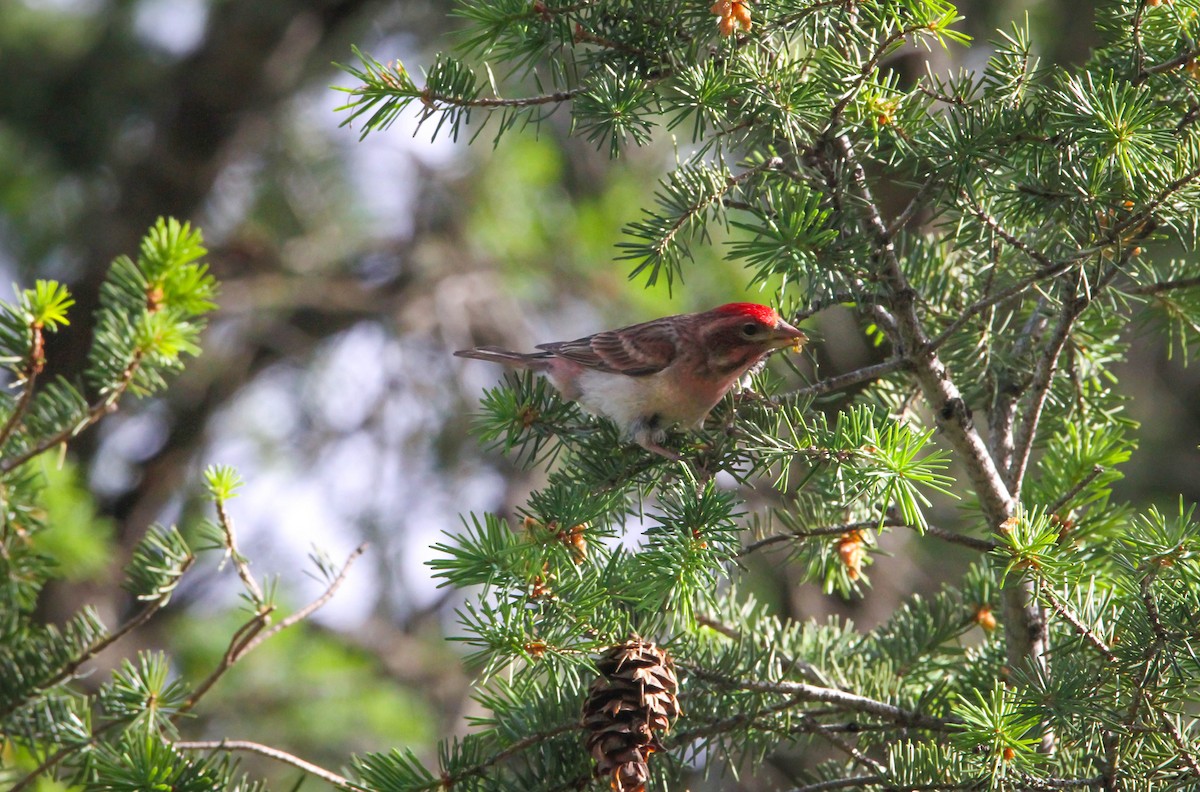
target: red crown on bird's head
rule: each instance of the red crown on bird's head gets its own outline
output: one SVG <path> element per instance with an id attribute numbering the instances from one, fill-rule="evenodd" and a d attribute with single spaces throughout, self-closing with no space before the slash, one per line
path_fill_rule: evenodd
<path id="1" fill-rule="evenodd" d="M 748 318 L 772 327 L 776 326 L 780 319 L 779 314 L 771 307 L 759 304 L 744 303 L 730 303 L 717 307 L 714 311 L 718 313 Z"/>

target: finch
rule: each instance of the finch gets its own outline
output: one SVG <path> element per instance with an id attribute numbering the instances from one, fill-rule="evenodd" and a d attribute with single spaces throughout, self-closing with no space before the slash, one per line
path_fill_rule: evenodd
<path id="1" fill-rule="evenodd" d="M 675 460 L 681 456 L 662 445 L 668 427 L 698 428 L 716 404 L 738 380 L 773 351 L 790 346 L 798 350 L 808 340 L 806 335 L 783 320 L 773 308 L 753 303 L 730 303 L 702 313 L 680 314 L 591 335 L 575 340 L 537 345 L 538 352 L 520 353 L 494 347 L 482 347 L 454 352 L 459 357 L 492 361 L 545 374 L 565 399 L 574 400 L 589 411 L 615 422 L 625 438 L 656 454 Z"/>

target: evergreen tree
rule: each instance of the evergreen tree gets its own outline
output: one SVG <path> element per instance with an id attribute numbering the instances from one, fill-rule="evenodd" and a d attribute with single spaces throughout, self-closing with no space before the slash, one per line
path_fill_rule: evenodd
<path id="1" fill-rule="evenodd" d="M 570 113 L 574 130 L 616 155 L 669 130 L 691 142 L 685 159 L 661 180 L 657 204 L 630 225 L 622 253 L 640 280 L 681 288 L 694 250 L 728 229 L 727 251 L 796 323 L 845 305 L 886 353 L 882 363 L 801 384 L 768 371 L 721 404 L 702 433 L 673 435 L 681 463 L 650 456 L 531 377 L 514 377 L 484 396 L 481 439 L 551 473 L 513 524 L 494 514 L 466 516 L 462 533 L 437 546 L 435 575 L 469 591 L 459 634 L 480 674 L 475 696 L 488 714 L 430 764 L 405 749 L 356 757 L 344 776 L 257 743 L 182 741 L 176 724 L 239 658 L 328 598 L 275 622 L 272 593 L 245 564 L 224 505 L 239 484 L 233 471 L 213 467 L 206 478 L 218 515 L 204 536 L 242 578 L 251 615 L 208 677 L 179 679 L 164 655 L 138 655 L 93 693 L 76 684 L 80 670 L 97 653 L 153 616 L 168 600 L 194 554 L 176 530 L 154 530 L 132 557 L 127 588 L 145 606 L 113 629 L 86 611 L 61 630 L 40 625 L 33 610 L 54 563 L 40 548 L 39 471 L 32 463 L 101 418 L 127 393 L 153 393 L 190 353 L 214 292 L 196 232 L 166 220 L 150 231 L 137 258 L 115 261 L 98 315 L 86 385 L 41 381 L 44 336 L 62 324 L 71 298 L 57 283 L 38 283 L 0 311 L 0 348 L 18 387 L 0 403 L 4 525 L 0 532 L 0 723 L 6 779 L 22 790 L 51 775 L 97 790 L 254 788 L 239 776 L 229 752 L 251 750 L 292 764 L 338 787 L 361 790 L 675 788 L 694 769 L 754 776 L 762 760 L 796 746 L 833 758 L 791 772 L 794 789 L 1185 789 L 1200 786 L 1200 743 L 1195 716 L 1200 537 L 1191 506 L 1167 512 L 1114 500 L 1113 487 L 1136 448 L 1114 371 L 1135 332 L 1157 332 L 1186 356 L 1200 320 L 1197 272 L 1200 1 L 1117 0 L 1097 15 L 1103 43 L 1079 69 L 1040 68 L 1024 27 L 1002 33 L 983 72 L 904 80 L 891 58 L 913 46 L 959 47 L 957 10 L 945 0 L 767 1 L 461 0 L 462 57 L 440 57 L 419 83 L 402 67 L 361 55 L 345 112 L 367 134 L 389 126 L 414 103 L 437 134 L 514 134 L 555 110 Z M 880 535 L 892 530 L 971 549 L 979 559 L 933 597 L 912 599 L 868 633 L 842 620 L 799 622 L 777 618 L 748 592 L 741 560 L 779 545 L 812 582 L 846 595 L 866 591 Z M 931 498 L 958 497 L 955 515 L 930 523 Z M 496 74 L 534 90 L 508 99 Z M 618 541 L 632 527 L 646 529 L 635 548 Z M 344 573 L 322 565 L 333 591 Z"/>
<path id="2" fill-rule="evenodd" d="M 799 789 L 1186 788 L 1200 785 L 1196 722 L 1197 526 L 1190 506 L 1166 513 L 1114 501 L 1111 488 L 1136 447 L 1113 371 L 1134 336 L 1157 320 L 1170 344 L 1186 355 L 1200 318 L 1195 260 L 1200 171 L 1199 2 L 1107 2 L 1096 19 L 1103 43 L 1079 69 L 1041 68 L 1023 26 L 1000 33 L 983 71 L 905 79 L 891 64 L 900 52 L 965 44 L 955 7 L 944 0 L 753 2 L 461 0 L 454 11 L 466 22 L 458 56 L 439 56 L 422 79 L 361 53 L 344 111 L 365 135 L 386 129 L 411 105 L 436 135 L 515 134 L 554 111 L 569 113 L 573 130 L 616 156 L 669 131 L 689 144 L 677 167 L 661 179 L 656 204 L 629 225 L 621 253 L 636 280 L 681 287 L 695 249 L 726 228 L 725 252 L 797 322 L 845 305 L 888 353 L 880 364 L 798 385 L 766 372 L 721 405 L 700 436 L 676 436 L 684 463 L 648 457 L 536 380 L 516 376 L 483 398 L 482 440 L 552 472 L 513 526 L 496 515 L 469 516 L 464 532 L 440 545 L 433 568 L 446 583 L 475 590 L 461 611 L 463 640 L 482 670 L 477 697 L 491 714 L 474 733 L 445 747 L 435 769 L 402 752 L 357 759 L 356 777 L 370 789 L 567 789 L 611 783 L 615 789 L 674 788 L 688 767 L 753 773 L 757 761 L 795 743 L 818 746 L 835 757 L 790 779 Z M 740 558 L 783 543 L 811 581 L 845 594 L 863 590 L 885 531 L 915 531 L 923 542 L 965 544 L 979 559 L 935 596 L 909 600 L 882 626 L 865 633 L 844 622 L 782 622 L 747 594 Z M 926 514 L 934 492 L 962 500 L 954 521 L 930 525 Z M 768 514 L 748 514 L 747 492 L 774 487 Z M 615 541 L 637 524 L 650 525 L 635 549 Z M 829 394 L 843 395 L 832 418 L 813 404 Z M 495 75 L 534 91 L 518 99 Z"/>

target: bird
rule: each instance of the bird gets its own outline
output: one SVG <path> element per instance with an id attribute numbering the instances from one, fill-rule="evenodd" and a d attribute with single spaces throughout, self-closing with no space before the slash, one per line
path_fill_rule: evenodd
<path id="1" fill-rule="evenodd" d="M 456 356 L 493 362 L 546 375 L 563 397 L 577 402 L 588 411 L 611 420 L 620 430 L 623 438 L 667 459 L 680 460 L 680 455 L 662 445 L 669 427 L 699 428 L 711 410 L 736 382 L 774 351 L 791 346 L 798 352 L 808 339 L 804 333 L 786 322 L 773 307 L 736 301 L 703 312 L 674 315 L 589 335 L 575 340 L 536 345 L 537 352 L 522 353 L 488 345 L 454 352 Z"/>

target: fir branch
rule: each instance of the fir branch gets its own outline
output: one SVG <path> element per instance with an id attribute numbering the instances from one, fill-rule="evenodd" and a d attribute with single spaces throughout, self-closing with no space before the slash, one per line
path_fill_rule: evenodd
<path id="1" fill-rule="evenodd" d="M 228 670 L 264 641 L 310 616 L 330 600 L 345 581 L 349 568 L 366 549 L 367 543 L 362 543 L 350 554 L 336 577 L 331 581 L 322 594 L 307 605 L 266 630 L 275 606 L 262 603 L 249 621 L 242 625 L 231 638 L 227 649 L 218 665 L 208 677 L 200 683 L 175 714 L 176 718 L 194 708 L 196 704 Z"/>
<path id="2" fill-rule="evenodd" d="M 881 762 L 868 756 L 847 740 L 838 735 L 836 731 L 817 721 L 815 717 L 802 712 L 802 723 L 798 731 L 817 735 L 851 757 L 856 763 L 881 774 L 887 769 Z M 793 734 L 798 730 L 793 729 Z"/>
<path id="3" fill-rule="evenodd" d="M 28 695 L 22 700 L 16 702 L 0 714 L 1 723 L 27 701 L 47 691 L 71 677 L 82 665 L 98 655 L 113 644 L 147 622 L 151 618 L 167 603 L 173 593 L 173 588 L 151 601 L 136 614 L 117 629 L 89 646 L 52 676 L 28 691 Z M 194 562 L 194 557 L 188 557 L 178 572 L 178 576 L 184 574 Z"/>
<path id="4" fill-rule="evenodd" d="M 706 737 L 733 732 L 738 729 L 755 725 L 756 721 L 766 716 L 787 712 L 802 703 L 805 699 L 799 695 L 778 704 L 755 710 L 746 710 L 692 729 L 682 731 L 674 735 L 674 742 L 679 745 L 689 745 L 697 738 Z M 877 772 L 881 772 L 884 768 L 879 762 L 867 756 L 847 741 L 836 734 L 836 730 L 818 722 L 815 718 L 806 713 L 800 713 L 801 725 L 792 731 L 815 735 L 825 740 L 839 750 L 845 753 L 857 762 Z"/>
<path id="5" fill-rule="evenodd" d="M 1078 295 L 1074 288 L 1066 298 L 1057 323 L 1038 358 L 1026 396 L 1026 403 L 1022 411 L 1023 419 L 1014 429 L 1012 462 L 1006 479 L 1011 492 L 1019 494 L 1042 412 L 1051 387 L 1060 356 L 1076 321 L 1090 301 L 1086 296 Z"/>
<path id="6" fill-rule="evenodd" d="M 43 439 L 32 448 L 11 459 L 0 462 L 0 475 L 7 474 L 31 459 L 47 451 L 76 437 L 103 417 L 115 410 L 119 400 L 129 388 L 142 363 L 143 357 L 143 350 L 137 349 L 123 371 L 120 379 L 111 389 L 89 407 L 83 419 Z"/>
<path id="7" fill-rule="evenodd" d="M 107 723 L 93 731 L 91 737 L 83 743 L 65 746 L 58 751 L 50 755 L 9 789 L 8 792 L 22 792 L 34 784 L 38 778 L 58 765 L 71 755 L 85 750 L 95 745 L 101 736 L 119 725 L 120 721 L 113 720 Z"/>
<path id="8" fill-rule="evenodd" d="M 847 135 L 838 135 L 833 141 L 836 151 L 851 170 L 853 184 L 864 206 L 867 224 L 874 237 L 876 255 L 882 264 L 884 281 L 891 293 L 900 347 L 911 362 L 925 399 L 937 416 L 937 422 L 959 454 L 974 486 L 986 519 L 991 526 L 998 526 L 1014 512 L 1015 501 L 979 434 L 960 391 L 929 341 L 916 309 L 916 294 L 911 288 L 900 264 L 893 241 L 869 187 L 864 169 Z M 1046 645 L 1043 619 L 1029 583 L 1015 582 L 1004 589 L 1004 617 L 1010 628 L 1004 632 L 1009 663 L 1015 668 L 1029 662 L 1044 669 Z"/>
<path id="9" fill-rule="evenodd" d="M 559 104 L 568 102 L 587 90 L 585 86 L 578 86 L 567 90 L 538 95 L 507 99 L 499 97 L 467 98 L 434 93 L 425 88 L 418 96 L 425 108 L 424 113 L 432 113 L 451 108 L 482 108 L 486 109 L 505 108 L 526 108 L 549 104 Z"/>
<path id="10" fill-rule="evenodd" d="M 0 430 L 0 448 L 1 450 L 22 419 L 32 399 L 37 378 L 45 366 L 43 327 L 35 322 L 30 327 L 31 338 L 30 351 L 26 359 L 23 373 L 24 381 L 20 395 L 9 416 Z"/>
<path id="11" fill-rule="evenodd" d="M 855 522 L 771 535 L 743 547 L 736 557 L 743 557 L 765 547 L 788 541 L 845 534 L 852 531 L 879 528 L 884 526 L 891 527 L 900 526 L 899 522 L 887 520 L 882 522 L 878 520 L 864 520 Z"/>
<path id="12" fill-rule="evenodd" d="M 907 528 L 924 535 L 928 535 L 950 543 L 957 544 L 986 553 L 995 550 L 999 545 L 994 541 L 969 536 L 932 525 L 927 525 L 922 528 L 898 520 L 888 519 L 881 522 L 877 520 L 867 520 L 806 530 L 775 534 L 756 541 L 746 546 L 736 556 L 740 558 L 746 556 L 762 548 L 783 542 L 825 536 L 840 535 L 854 530 L 873 529 L 882 527 Z"/>
<path id="13" fill-rule="evenodd" d="M 972 213 L 978 219 L 994 234 L 1015 249 L 1021 252 L 1040 265 L 1041 269 L 1050 272 L 1064 266 L 1064 262 L 1055 262 L 1043 252 L 1029 245 L 1002 227 L 998 221 L 994 218 L 970 195 L 964 191 L 959 194 L 967 202 Z"/>
<path id="14" fill-rule="evenodd" d="M 731 626 L 710 615 L 704 614 L 698 614 L 696 618 L 697 625 L 708 627 L 735 641 L 741 641 L 745 640 L 743 633 Z M 797 669 L 809 679 L 824 686 L 828 686 L 828 681 L 819 669 L 806 661 L 793 657 L 782 656 L 786 669 Z M 765 640 L 759 640 L 758 645 L 773 649 Z"/>
<path id="15" fill-rule="evenodd" d="M 1093 630 L 1079 619 L 1053 592 L 1044 581 L 1038 594 L 1048 602 L 1055 613 L 1069 623 L 1084 640 L 1091 645 L 1110 663 L 1115 663 L 1119 660 L 1106 642 Z"/>
<path id="16" fill-rule="evenodd" d="M 918 712 L 909 711 L 891 704 L 833 688 L 788 681 L 763 681 L 732 678 L 704 669 L 688 666 L 686 668 L 691 675 L 730 689 L 782 695 L 805 701 L 818 701 L 836 706 L 840 710 L 861 712 L 877 716 L 902 726 L 940 732 L 951 731 L 954 727 L 953 722 Z"/>
<path id="17" fill-rule="evenodd" d="M 251 619 L 239 627 L 231 637 L 227 648 L 217 666 L 193 691 L 176 712 L 176 718 L 192 710 L 199 701 L 234 664 L 245 655 L 245 648 L 249 641 L 265 628 L 274 609 L 274 605 L 268 605 L 256 610 Z"/>
<path id="18" fill-rule="evenodd" d="M 1011 492 L 1020 493 L 1025 472 L 1042 412 L 1052 384 L 1052 380 L 1060 356 L 1076 320 L 1098 295 L 1102 293 L 1132 256 L 1135 249 L 1127 248 L 1120 261 L 1111 265 L 1103 276 L 1084 294 L 1078 294 L 1076 288 L 1066 297 L 1056 326 L 1037 361 L 1028 391 L 1028 401 L 1022 413 L 1024 417 L 1015 434 L 1012 466 L 1009 471 L 1008 484 Z"/>
<path id="19" fill-rule="evenodd" d="M 234 565 L 238 575 L 250 596 L 255 606 L 260 609 L 265 606 L 266 600 L 262 590 L 250 571 L 246 558 L 240 553 L 231 517 L 229 516 L 224 498 L 217 498 L 215 504 L 218 516 L 218 523 L 221 529 L 226 555 Z"/>
<path id="20" fill-rule="evenodd" d="M 1052 503 L 1046 507 L 1046 512 L 1050 514 L 1056 514 L 1068 503 L 1085 488 L 1091 484 L 1096 478 L 1105 472 L 1105 468 L 1100 465 L 1095 465 L 1089 472 L 1089 473 Z"/>
<path id="21" fill-rule="evenodd" d="M 335 577 L 326 588 L 322 594 L 305 606 L 280 621 L 272 627 L 248 642 L 242 651 L 243 655 L 251 651 L 263 642 L 282 631 L 308 618 L 327 603 L 336 593 L 343 584 L 351 566 L 366 550 L 369 545 L 364 542 L 351 552 Z"/>
<path id="22" fill-rule="evenodd" d="M 211 741 L 177 741 L 172 744 L 177 749 L 183 750 L 232 752 L 241 751 L 258 754 L 292 766 L 312 776 L 320 779 L 338 788 L 353 790 L 365 789 L 344 777 L 310 762 L 278 749 L 251 741 L 222 739 Z"/>
<path id="23" fill-rule="evenodd" d="M 1163 204 L 1176 193 L 1200 179 L 1200 165 L 1194 169 L 1172 181 L 1157 194 L 1153 199 L 1143 206 L 1140 210 L 1114 225 L 1111 230 L 1109 245 L 1113 244 L 1122 239 L 1125 232 L 1137 229 L 1139 234 L 1143 234 L 1148 223 L 1153 221 L 1154 215 Z M 1084 258 L 1091 254 L 1092 250 L 1084 250 L 1076 254 L 1075 258 Z"/>
<path id="24" fill-rule="evenodd" d="M 466 779 L 482 775 L 490 769 L 528 749 L 564 733 L 581 729 L 583 724 L 573 720 L 529 735 L 513 743 L 480 763 L 453 773 L 444 772 L 437 780 L 438 784 L 436 789 L 451 789 L 456 785 Z"/>
<path id="25" fill-rule="evenodd" d="M 820 396 L 863 383 L 875 381 L 895 372 L 912 368 L 912 361 L 906 357 L 895 357 L 888 360 L 816 382 L 799 388 L 786 394 L 790 398 L 799 397 Z"/>
<path id="26" fill-rule="evenodd" d="M 835 790 L 849 789 L 882 784 L 886 783 L 886 777 L 881 775 L 871 775 L 833 779 L 793 788 L 790 792 L 831 792 Z"/>
<path id="27" fill-rule="evenodd" d="M 1200 275 L 1194 277 L 1175 279 L 1136 286 L 1126 290 L 1128 293 L 1140 295 L 1154 295 L 1173 290 L 1194 288 L 1200 286 Z"/>
<path id="28" fill-rule="evenodd" d="M 912 34 L 929 30 L 928 23 L 923 22 L 898 29 L 881 41 L 872 54 L 862 65 L 858 74 L 844 94 L 835 103 L 830 114 L 830 129 L 834 128 L 841 119 L 845 109 L 854 98 L 865 82 L 878 67 L 882 59 L 891 49 L 895 44 Z"/>
<path id="29" fill-rule="evenodd" d="M 1160 710 L 1159 714 L 1172 741 L 1175 745 L 1185 763 L 1196 778 L 1200 779 L 1200 765 L 1194 752 L 1188 745 L 1174 720 L 1166 711 Z"/>
<path id="30" fill-rule="evenodd" d="M 1139 65 L 1138 72 L 1131 80 L 1132 85 L 1140 85 L 1154 75 L 1166 73 L 1185 66 L 1200 58 L 1200 46 L 1183 52 L 1168 60 L 1146 67 L 1140 65 L 1143 54 L 1139 46 L 1138 53 Z M 1138 13 L 1139 17 L 1146 4 L 1141 2 Z"/>

